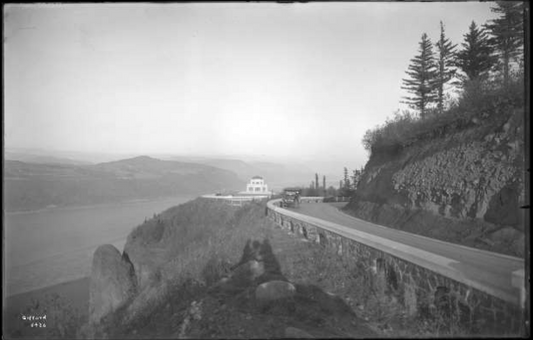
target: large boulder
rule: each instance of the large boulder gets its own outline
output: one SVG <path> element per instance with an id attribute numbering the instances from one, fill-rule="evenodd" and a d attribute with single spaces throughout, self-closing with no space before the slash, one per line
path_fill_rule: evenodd
<path id="1" fill-rule="evenodd" d="M 91 275 L 90 292 L 89 319 L 90 323 L 98 323 L 104 316 L 120 307 L 136 294 L 136 279 L 133 266 L 126 254 L 123 257 L 115 246 L 107 244 L 100 247 L 94 252 Z"/>
<path id="2" fill-rule="evenodd" d="M 289 298 L 294 296 L 296 292 L 295 286 L 289 282 L 285 281 L 276 280 L 272 281 L 266 282 L 258 286 L 255 291 L 255 295 L 256 299 L 260 302 L 268 302 L 273 301 L 278 299 Z"/>

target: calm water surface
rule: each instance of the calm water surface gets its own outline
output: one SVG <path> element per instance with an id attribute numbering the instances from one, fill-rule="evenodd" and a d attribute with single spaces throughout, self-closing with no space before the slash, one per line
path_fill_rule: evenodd
<path id="1" fill-rule="evenodd" d="M 28 213 L 9 213 L 4 215 L 4 252 L 5 258 L 4 294 L 8 296 L 88 276 L 91 270 L 92 256 L 97 247 L 105 243 L 113 244 L 122 252 L 128 234 L 145 219 L 170 207 L 181 204 L 194 198 L 181 196 L 174 198 L 87 207 L 67 208 L 60 208 Z"/>

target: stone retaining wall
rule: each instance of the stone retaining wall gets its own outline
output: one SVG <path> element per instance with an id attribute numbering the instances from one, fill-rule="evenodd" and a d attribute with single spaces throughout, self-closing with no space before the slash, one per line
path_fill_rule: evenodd
<path id="1" fill-rule="evenodd" d="M 419 314 L 434 315 L 441 312 L 476 331 L 502 333 L 511 335 L 522 333 L 523 317 L 523 311 L 516 305 L 445 276 L 434 271 L 388 253 L 386 249 L 378 249 L 338 234 L 312 223 L 307 222 L 283 214 L 269 205 L 267 209 L 267 215 L 278 225 L 285 229 L 331 250 L 336 252 L 340 256 L 356 261 L 373 274 L 374 278 L 373 283 L 382 287 L 382 293 L 397 297 L 403 304 L 408 314 L 412 316 Z"/>

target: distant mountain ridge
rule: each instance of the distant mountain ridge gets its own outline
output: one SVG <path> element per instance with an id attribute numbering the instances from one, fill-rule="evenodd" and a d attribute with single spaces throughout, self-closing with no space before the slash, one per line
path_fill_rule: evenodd
<path id="1" fill-rule="evenodd" d="M 242 190 L 245 184 L 234 172 L 207 165 L 157 159 L 146 156 L 141 156 L 127 159 L 91 165 L 39 164 L 8 160 L 4 161 L 5 209 L 9 211 L 22 211 L 46 208 L 50 206 L 62 206 L 96 204 L 137 199 L 146 199 L 179 195 L 196 195 L 223 190 Z"/>
<path id="2" fill-rule="evenodd" d="M 204 158 L 174 157 L 172 159 L 188 161 L 193 161 L 197 163 L 208 165 L 218 168 L 234 172 L 242 180 L 247 181 L 254 176 L 260 176 L 264 178 L 269 186 L 273 188 L 280 188 L 285 186 L 302 185 L 308 185 L 313 178 L 315 173 L 310 169 L 305 166 L 279 164 L 279 163 L 254 161 L 248 162 L 236 159 Z"/>
<path id="3" fill-rule="evenodd" d="M 85 165 L 92 164 L 89 162 L 68 158 L 63 157 L 59 157 L 48 155 L 43 155 L 24 152 L 11 151 L 7 150 L 4 153 L 4 159 L 9 160 L 25 162 L 29 163 L 48 164 L 64 164 L 81 165 Z"/>

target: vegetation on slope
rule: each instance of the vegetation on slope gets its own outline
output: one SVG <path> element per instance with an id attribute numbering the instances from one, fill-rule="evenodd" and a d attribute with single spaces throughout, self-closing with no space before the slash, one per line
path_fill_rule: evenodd
<path id="1" fill-rule="evenodd" d="M 151 262 L 157 273 L 146 290 L 152 294 L 140 293 L 137 299 L 107 317 L 91 337 L 125 338 L 276 338 L 303 335 L 321 338 L 327 337 L 356 338 L 399 336 L 454 336 L 471 334 L 472 331 L 439 314 L 426 314 L 409 317 L 401 304 L 401 297 L 385 295 L 384 287 L 376 283 L 370 269 L 338 255 L 336 251 L 318 246 L 276 227 L 265 217 L 265 203 L 253 203 L 239 209 L 204 199 L 197 200 L 171 208 L 139 226 L 130 236 L 130 251 L 135 244 L 148 249 L 168 249 Z M 24 311 L 30 314 L 48 313 L 47 329 L 24 329 L 24 333 L 10 332 L 13 337 L 41 336 L 59 338 L 87 338 L 87 327 L 80 328 L 81 319 L 65 299 L 48 298 L 34 302 Z M 296 295 L 291 299 L 265 305 L 254 298 L 255 285 L 273 279 L 287 280 L 296 286 Z M 248 259 L 249 249 L 256 244 L 260 245 L 260 254 L 266 271 L 253 281 L 242 275 L 239 266 Z M 166 287 L 164 291 L 158 292 L 154 288 Z M 224 286 L 220 282 L 231 282 Z"/>
<path id="2" fill-rule="evenodd" d="M 463 95 L 459 100 L 450 103 L 450 107 L 441 114 L 434 113 L 423 119 L 419 119 L 408 111 L 401 113 L 397 112 L 382 125 L 367 131 L 363 140 L 363 145 L 372 155 L 382 151 L 392 153 L 397 152 L 415 143 L 430 140 L 478 126 L 482 124 L 493 129 L 500 128 L 514 113 L 523 114 L 524 96 L 523 76 L 512 83 L 510 88 L 490 87 L 489 83 L 482 88 L 472 89 L 472 93 Z M 481 86 L 479 83 L 471 86 Z"/>
<path id="3" fill-rule="evenodd" d="M 286 336 L 287 327 L 303 328 L 318 336 L 342 336 L 343 332 L 359 332 L 360 336 L 374 334 L 356 318 L 344 302 L 325 293 L 318 286 L 310 285 L 305 274 L 314 264 L 313 260 L 301 263 L 303 257 L 313 251 L 314 247 L 290 238 L 284 231 L 274 230 L 273 225 L 265 216 L 265 203 L 252 203 L 241 208 L 230 207 L 220 202 L 203 199 L 198 199 L 163 212 L 135 229 L 130 235 L 125 251 L 138 269 L 140 264 L 148 265 L 154 273 L 143 291 L 150 291 L 152 287 L 165 288 L 163 293 L 158 292 L 145 298 L 142 293 L 129 305 L 109 316 L 96 334 L 125 338 L 174 337 L 216 338 L 251 337 L 269 338 Z M 296 295 L 292 300 L 272 305 L 265 305 L 256 300 L 254 293 L 257 285 L 271 280 L 290 280 L 296 287 Z M 240 266 L 249 260 L 250 252 L 256 245 L 260 247 L 260 257 L 264 264 L 264 273 L 254 279 L 248 279 Z M 221 286 L 224 277 L 232 279 L 225 286 Z M 151 256 L 149 262 L 142 260 L 149 252 Z M 140 297 L 144 300 L 142 304 L 135 303 Z"/>
<path id="4" fill-rule="evenodd" d="M 471 24 L 459 51 L 446 37 L 441 22 L 441 36 L 436 46 L 439 53 L 435 58 L 428 35 L 423 34 L 418 54 L 411 61 L 404 84 L 410 95 L 406 100 L 414 111 L 397 112 L 383 124 L 367 131 L 362 141 L 371 156 L 356 185 L 349 185 L 345 178 L 345 187 L 351 190 L 352 200 L 345 210 L 360 218 L 403 230 L 473 247 L 519 256 L 524 256 L 524 232 L 523 213 L 519 207 L 524 204 L 525 133 L 525 91 L 523 35 L 524 31 L 523 15 L 524 2 L 495 2 L 492 9 L 499 17 L 481 26 Z M 454 99 L 443 100 L 446 86 L 450 94 L 454 89 L 459 95 Z"/>
<path id="5" fill-rule="evenodd" d="M 424 314 L 408 317 L 399 297 L 389 296 L 375 280 L 370 269 L 340 256 L 334 251 L 303 240 L 276 227 L 265 217 L 265 203 L 253 203 L 241 208 L 235 208 L 202 198 L 170 209 L 135 229 L 129 242 L 144 240 L 145 247 L 153 248 L 164 243 L 173 250 L 151 265 L 159 266 L 159 281 L 169 280 L 168 290 L 156 299 L 152 299 L 132 318 L 128 317 L 128 307 L 112 315 L 103 331 L 111 337 L 127 338 L 182 337 L 205 338 L 268 338 L 287 337 L 288 328 L 297 328 L 309 337 L 370 337 L 400 334 L 407 337 L 437 335 L 454 336 L 483 331 L 471 329 L 439 314 Z M 254 298 L 255 285 L 272 279 L 287 280 L 296 286 L 295 298 L 265 306 Z M 265 262 L 265 273 L 254 280 L 247 279 L 238 268 L 247 261 L 247 248 L 256 243 L 260 246 L 261 257 Z"/>
<path id="6" fill-rule="evenodd" d="M 440 115 L 431 116 L 425 119 L 414 119 L 407 115 L 399 116 L 367 136 L 371 154 L 363 175 L 350 203 L 345 210 L 357 217 L 384 225 L 446 241 L 520 257 L 524 255 L 523 212 L 520 208 L 523 193 L 524 145 L 521 137 L 524 133 L 524 91 L 516 82 L 514 91 L 498 88 L 474 96 L 464 97 L 454 106 Z"/>
<path id="7" fill-rule="evenodd" d="M 393 118 L 386 121 L 383 125 L 367 131 L 363 139 L 363 146 L 372 153 L 382 150 L 397 151 L 415 142 L 457 132 L 489 119 L 502 122 L 509 118 L 513 108 L 523 109 L 525 104 L 524 81 L 524 19 L 525 3 L 516 1 L 498 1 L 490 8 L 494 12 L 500 14 L 498 18 L 491 20 L 481 27 L 472 22 L 461 46 L 461 50 L 456 51 L 456 47 L 445 35 L 442 21 L 440 38 L 436 44 L 438 55 L 433 54 L 433 45 L 426 33 L 422 34 L 418 53 L 412 60 L 406 73 L 409 78 L 403 79 L 404 88 L 411 95 L 404 98 L 414 111 L 395 114 Z M 445 92 L 451 93 L 452 88 L 460 93 L 458 99 L 445 101 Z"/>

